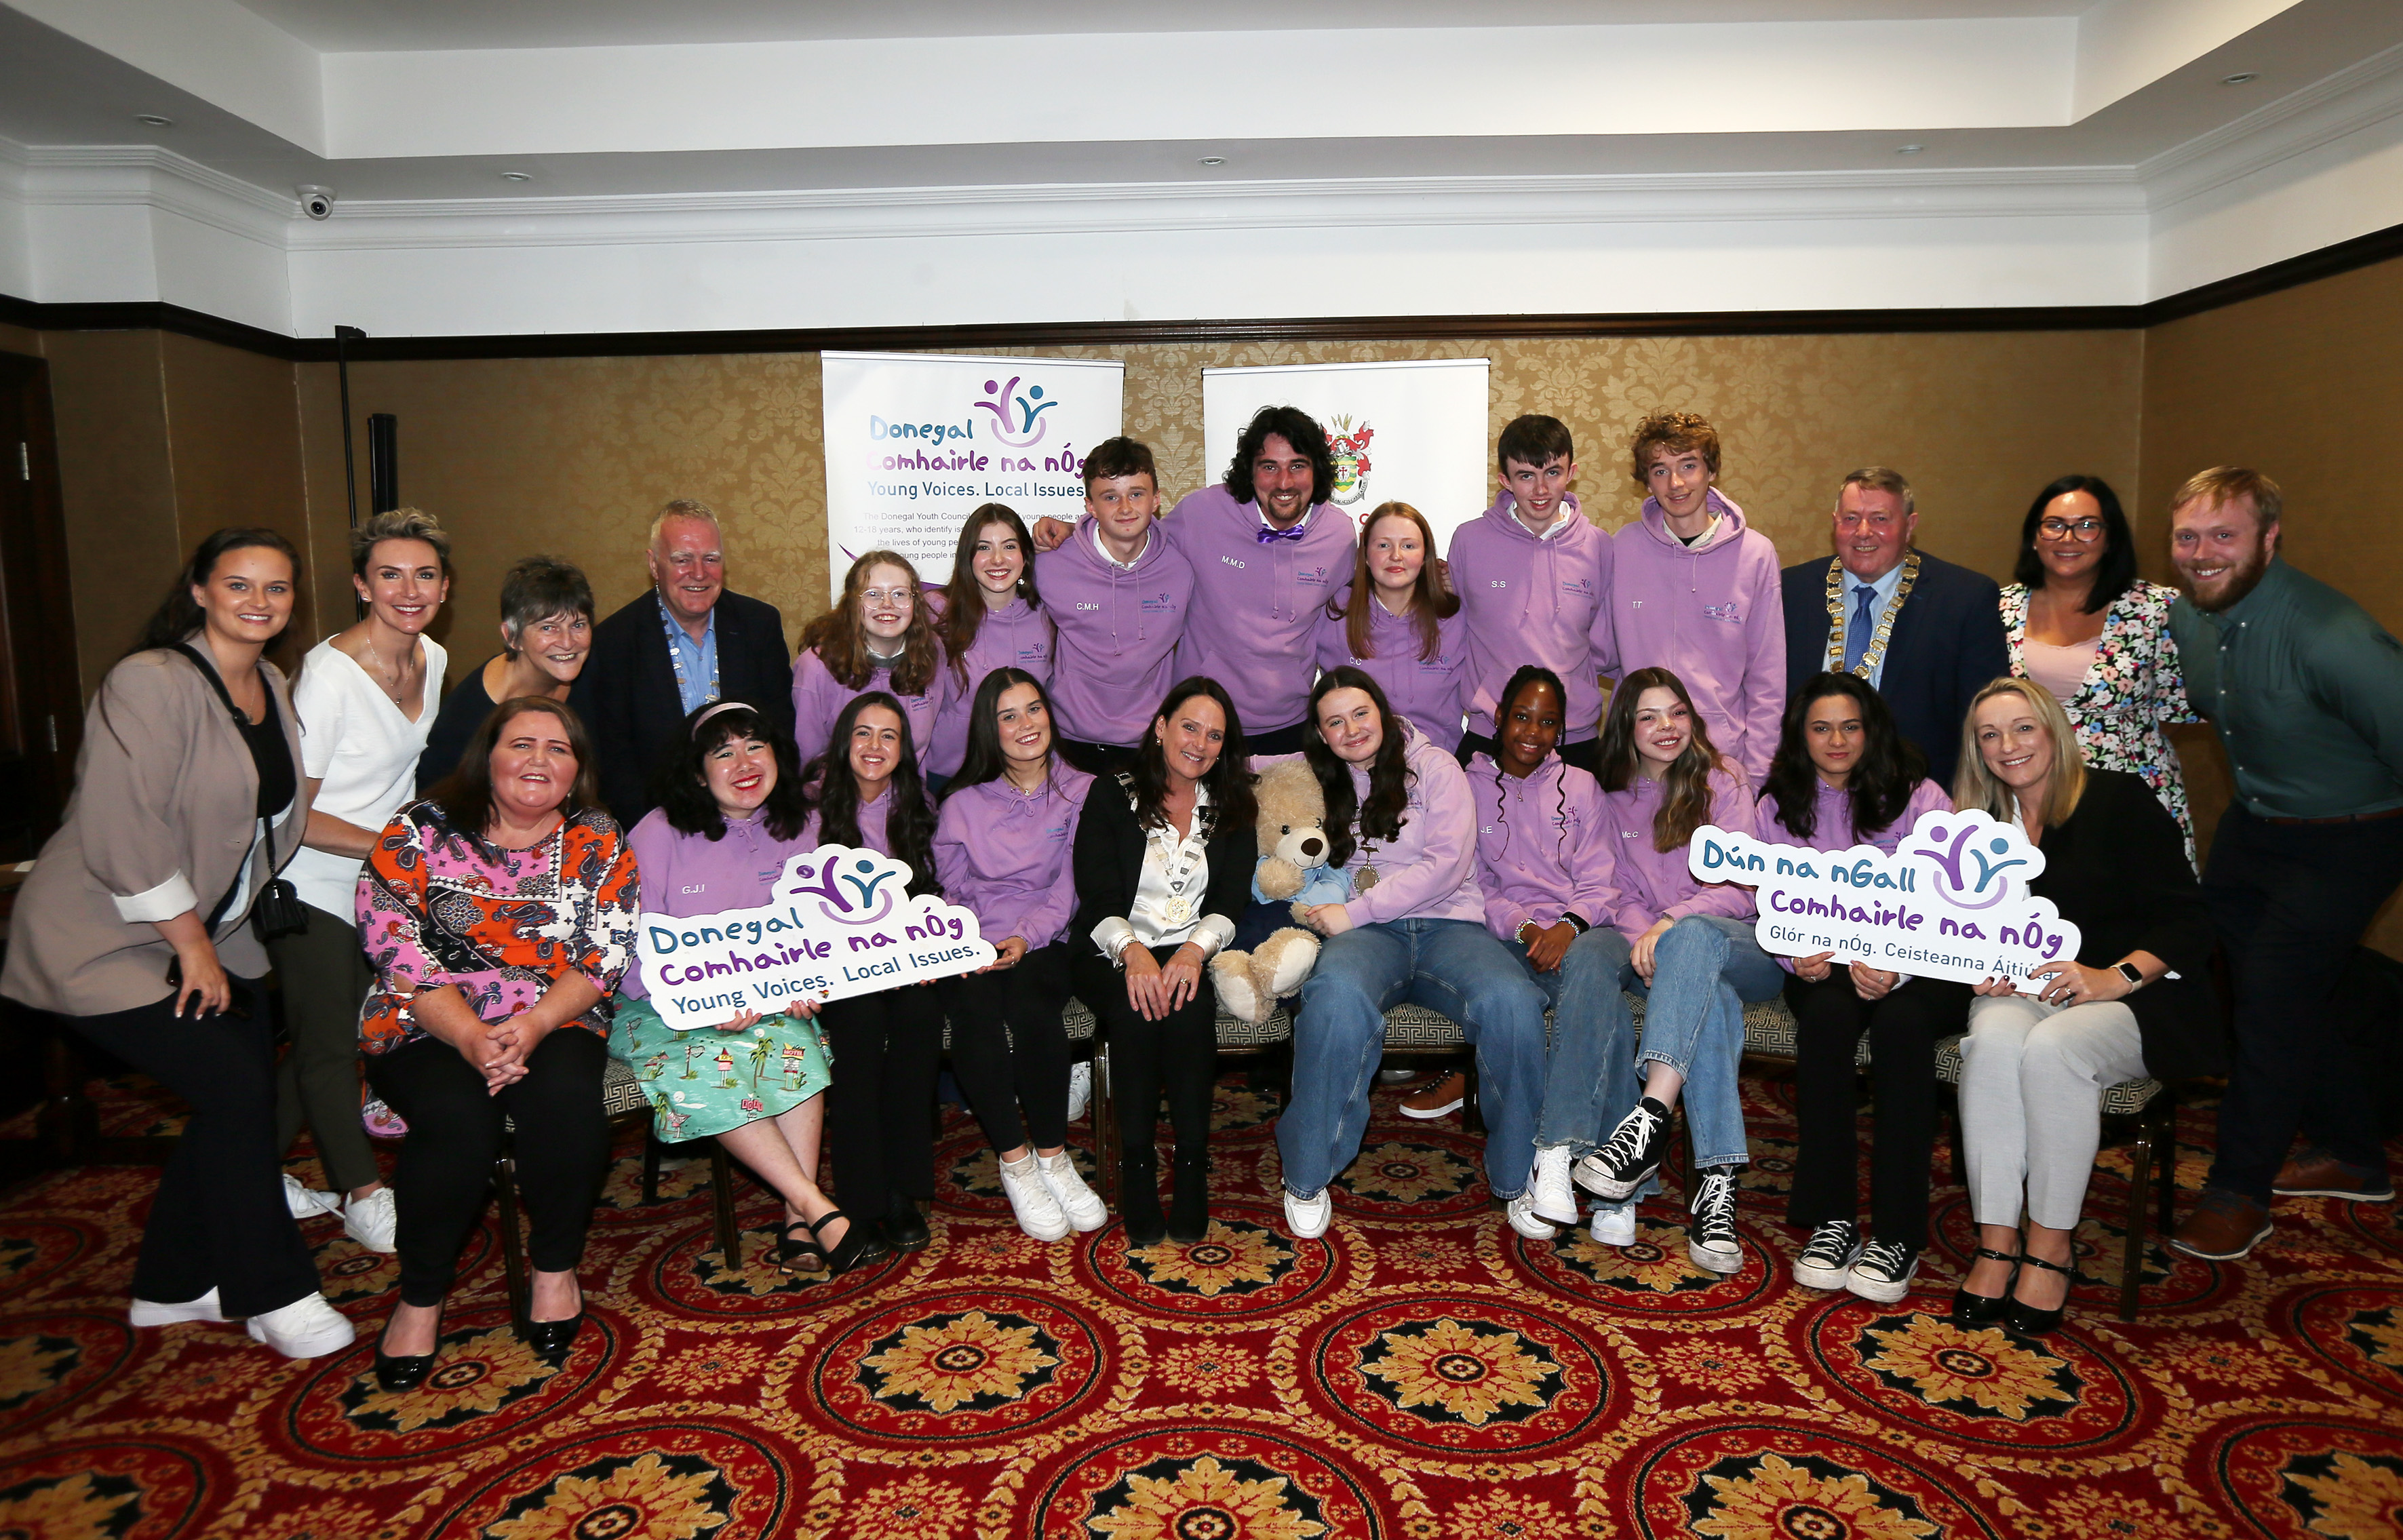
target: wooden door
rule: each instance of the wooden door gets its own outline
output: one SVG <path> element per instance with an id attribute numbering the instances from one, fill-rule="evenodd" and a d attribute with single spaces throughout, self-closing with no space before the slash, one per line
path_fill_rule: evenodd
<path id="1" fill-rule="evenodd" d="M 41 358 L 0 352 L 0 864 L 29 860 L 56 827 L 70 790 L 83 715 L 48 368 Z"/>

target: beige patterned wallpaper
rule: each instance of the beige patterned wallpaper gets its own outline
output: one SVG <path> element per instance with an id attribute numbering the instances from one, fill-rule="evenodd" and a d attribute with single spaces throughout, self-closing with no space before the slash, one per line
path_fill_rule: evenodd
<path id="1" fill-rule="evenodd" d="M 2034 491 L 2060 473 L 2080 469 L 2133 487 L 2144 342 L 2137 333 L 2050 333 L 1166 346 L 1019 350 L 1125 361 L 1127 431 L 1154 446 L 1172 498 L 1216 477 L 1202 461 L 1201 370 L 1206 367 L 1485 355 L 1493 361 L 1487 437 L 1521 411 L 1548 412 L 1568 422 L 1580 446 L 1578 492 L 1590 518 L 1612 529 L 1633 517 L 1639 499 L 1622 465 L 1628 434 L 1644 414 L 1661 406 L 1702 411 L 1719 424 L 1727 451 L 1721 484 L 1791 562 L 1823 552 L 1835 481 L 1853 465 L 1880 461 L 1902 469 L 1919 488 L 1923 546 L 1997 576 L 2010 563 L 2017 522 Z M 639 551 L 648 515 L 669 496 L 709 500 L 726 519 L 733 586 L 780 604 L 795 632 L 826 593 L 819 364 L 813 354 L 719 356 L 376 364 L 353 367 L 353 410 L 398 415 L 403 497 L 438 513 L 457 534 L 460 577 L 449 635 L 464 664 L 491 636 L 500 573 L 520 554 L 546 550 L 585 565 L 605 613 L 644 587 Z M 312 516 L 340 494 L 339 430 L 329 368 L 302 369 Z"/>

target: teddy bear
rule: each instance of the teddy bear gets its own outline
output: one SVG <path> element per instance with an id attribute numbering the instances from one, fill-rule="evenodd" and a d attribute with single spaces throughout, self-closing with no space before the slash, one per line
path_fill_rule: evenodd
<path id="1" fill-rule="evenodd" d="M 1265 902 L 1289 899 L 1297 919 L 1309 905 L 1346 902 L 1354 893 L 1347 874 L 1324 863 L 1331 844 L 1325 831 L 1325 802 L 1316 779 L 1305 762 L 1294 759 L 1272 767 L 1260 777 L 1256 787 L 1257 862 L 1253 883 L 1256 899 Z M 1319 938 L 1308 930 L 1289 926 L 1277 931 L 1251 951 L 1221 951 L 1210 963 L 1217 1001 L 1230 1014 L 1254 1024 L 1267 1020 L 1279 999 L 1293 994 L 1309 976 L 1319 950 Z"/>

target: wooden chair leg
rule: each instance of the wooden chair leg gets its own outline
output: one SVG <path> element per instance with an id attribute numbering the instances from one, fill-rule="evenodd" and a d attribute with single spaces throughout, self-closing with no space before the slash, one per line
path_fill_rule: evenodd
<path id="1" fill-rule="evenodd" d="M 2177 1146 L 2176 1138 L 2176 1104 L 2174 1089 L 2165 1082 L 2156 1100 L 2159 1131 L 2155 1141 L 2156 1158 L 2160 1163 L 2159 1226 L 2164 1239 L 2174 1233 L 2176 1226 L 2175 1214 Z"/>
<path id="2" fill-rule="evenodd" d="M 1093 1145 L 1101 1194 L 1107 1207 L 1121 1207 L 1119 1188 L 1120 1164 L 1119 1136 L 1107 1042 L 1096 1041 L 1092 1053 L 1092 1089 L 1090 1114 L 1092 1123 Z"/>
<path id="3" fill-rule="evenodd" d="M 1487 1131 L 1482 1116 L 1480 1097 L 1481 1083 L 1473 1052 L 1463 1069 L 1465 1081 L 1462 1115 L 1464 1131 L 1480 1135 Z"/>
<path id="4" fill-rule="evenodd" d="M 655 1204 L 659 1201 L 658 1186 L 661 1165 L 662 1145 L 657 1136 L 655 1126 L 646 1125 L 643 1160 L 642 1201 L 646 1205 Z"/>
<path id="5" fill-rule="evenodd" d="M 724 1265 L 729 1273 L 739 1273 L 743 1267 L 741 1234 L 736 1216 L 734 1198 L 734 1165 L 722 1145 L 715 1138 L 708 1140 L 715 1238 Z"/>
<path id="6" fill-rule="evenodd" d="M 515 1330 L 522 1339 L 530 1322 L 530 1278 L 515 1189 L 513 1152 L 505 1147 L 494 1165 L 493 1183 L 495 1193 L 506 1284 Z"/>

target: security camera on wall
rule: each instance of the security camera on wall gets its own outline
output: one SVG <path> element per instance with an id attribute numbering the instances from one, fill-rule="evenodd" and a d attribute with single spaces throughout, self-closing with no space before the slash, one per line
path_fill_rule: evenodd
<path id="1" fill-rule="evenodd" d="M 313 220 L 322 221 L 330 218 L 336 199 L 335 190 L 321 186 L 304 185 L 295 188 L 304 213 Z"/>

